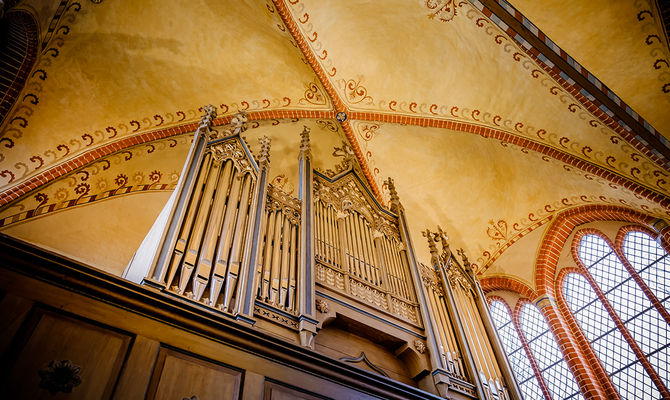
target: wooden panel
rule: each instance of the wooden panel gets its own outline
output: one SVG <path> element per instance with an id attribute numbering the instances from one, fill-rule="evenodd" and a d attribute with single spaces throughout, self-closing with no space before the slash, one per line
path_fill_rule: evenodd
<path id="1" fill-rule="evenodd" d="M 294 388 L 288 387 L 272 381 L 265 381 L 265 391 L 264 400 L 323 400 L 328 398 L 319 396 Z"/>
<path id="2" fill-rule="evenodd" d="M 159 353 L 147 398 L 150 399 L 169 400 L 189 398 L 196 396 L 200 399 L 229 399 L 233 400 L 239 398 L 242 375 L 241 371 L 228 368 L 213 362 L 207 361 L 167 348 L 162 348 Z"/>
<path id="3" fill-rule="evenodd" d="M 155 363 L 160 347 L 160 342 L 138 335 L 136 337 L 116 388 L 114 392 L 114 400 L 120 400 L 131 399 L 135 398 L 139 399 L 145 396 L 151 378 L 153 366 Z"/>
<path id="4" fill-rule="evenodd" d="M 6 398 L 45 399 L 100 399 L 109 398 L 112 392 L 129 346 L 132 340 L 132 336 L 103 327 L 49 311 L 36 309 L 23 330 L 18 333 L 13 349 L 5 362 L 11 365 L 5 389 Z M 46 382 L 63 381 L 61 373 L 54 374 L 47 370 L 50 362 L 66 360 L 81 368 L 78 373 L 81 383 L 73 387 L 72 393 L 57 392 L 54 396 L 48 390 L 39 386 L 49 386 Z"/>

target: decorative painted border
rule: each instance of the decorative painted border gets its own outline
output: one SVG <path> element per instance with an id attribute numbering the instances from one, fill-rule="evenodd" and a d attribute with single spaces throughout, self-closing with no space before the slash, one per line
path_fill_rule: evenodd
<path id="1" fill-rule="evenodd" d="M 105 156 L 132 146 L 188 132 L 194 132 L 197 128 L 198 124 L 194 122 L 139 134 L 118 140 L 88 151 L 52 167 L 43 172 L 12 187 L 0 193 L 0 207 L 4 206 L 35 189 L 64 175 Z M 248 113 L 248 120 L 268 120 L 288 118 L 308 118 L 327 119 L 333 117 L 333 113 L 324 111 L 279 110 L 277 111 L 261 111 Z M 232 115 L 216 118 L 213 124 L 217 126 L 227 124 L 232 119 Z M 0 171 L 0 176 L 7 177 L 8 171 Z"/>
<path id="2" fill-rule="evenodd" d="M 161 191 L 168 192 L 173 190 L 177 184 L 169 184 L 149 184 L 129 186 L 125 186 L 89 196 L 84 196 L 80 198 L 67 200 L 63 202 L 44 205 L 34 209 L 26 211 L 0 219 L 0 229 L 22 222 L 78 206 L 81 206 L 123 195 L 135 194 L 150 191 Z"/>
<path id="3" fill-rule="evenodd" d="M 667 167 L 670 162 L 670 142 L 592 74 L 573 59 L 517 10 L 504 0 L 468 0 L 479 10 L 520 45 L 523 50 L 535 60 L 567 90 L 572 94 L 593 113 L 635 147 L 646 154 L 652 156 L 658 162 Z M 504 22 L 506 18 L 490 10 L 496 5 L 508 14 L 510 18 L 519 23 L 524 32 L 519 33 Z M 524 38 L 523 34 L 530 34 L 548 48 L 553 53 L 548 56 L 532 45 Z M 579 76 L 579 79 L 550 60 L 557 57 L 569 65 Z M 663 153 L 649 143 L 652 139 L 663 147 Z M 626 114 L 621 115 L 611 110 L 616 107 Z M 593 89 L 597 90 L 600 94 L 594 96 Z M 591 91 L 586 89 L 584 84 L 591 86 Z M 580 85 L 577 80 L 587 79 Z M 645 133 L 649 134 L 646 138 L 640 135 Z M 622 119 L 630 119 L 628 124 Z M 643 133 L 636 129 L 636 124 Z M 609 107 L 604 103 L 611 102 Z"/>

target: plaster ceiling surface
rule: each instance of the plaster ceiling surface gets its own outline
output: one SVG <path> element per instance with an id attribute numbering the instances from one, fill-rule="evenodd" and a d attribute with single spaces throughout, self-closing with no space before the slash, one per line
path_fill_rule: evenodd
<path id="1" fill-rule="evenodd" d="M 514 145 L 468 133 L 445 129 L 404 126 L 397 124 L 381 124 L 374 137 L 366 144 L 373 153 L 395 155 L 376 159 L 378 168 L 395 180 L 399 196 L 405 208 L 414 244 L 424 263 L 428 262 L 427 246 L 421 232 L 425 229 L 435 230 L 437 224 L 446 230 L 454 247 L 463 247 L 480 273 L 484 274 L 492 264 L 497 265 L 493 272 L 505 271 L 525 276 L 534 263 L 534 255 L 542 236 L 535 235 L 533 240 L 518 241 L 534 230 L 548 223 L 556 213 L 574 206 L 589 204 L 606 204 L 625 205 L 659 217 L 667 216 L 666 209 L 623 188 L 555 160 Z M 508 248 L 518 246 L 517 242 L 528 249 L 524 252 L 529 258 L 527 263 L 519 263 L 517 259 L 497 259 Z"/>
<path id="2" fill-rule="evenodd" d="M 297 161 L 301 131 L 305 125 L 311 132 L 315 168 L 327 170 L 343 161 L 338 155 L 355 153 L 372 187 L 376 187 L 384 204 L 389 204 L 384 178 L 393 177 L 408 218 L 412 239 L 421 261 L 429 260 L 423 229 L 446 228 L 454 248 L 463 247 L 481 274 L 514 276 L 531 283 L 535 257 L 544 229 L 558 212 L 583 204 L 617 204 L 665 219 L 670 215 L 663 205 L 670 195 L 669 171 L 592 113 L 470 2 L 458 2 L 455 16 L 445 19 L 429 1 L 364 1 L 268 0 L 225 2 L 207 0 L 171 2 L 169 6 L 139 2 L 103 0 L 99 5 L 89 1 L 67 2 L 60 19 L 51 33 L 14 110 L 2 129 L 0 160 L 0 189 L 6 192 L 31 177 L 97 147 L 149 134 L 147 141 L 118 149 L 31 191 L 0 209 L 0 231 L 85 259 L 86 250 L 72 250 L 81 229 L 94 229 L 101 215 L 125 215 L 117 207 L 129 207 L 127 220 L 148 207 L 155 207 L 154 219 L 178 179 L 203 104 L 214 103 L 221 117 L 245 108 L 251 117 L 244 136 L 253 153 L 258 153 L 258 137 L 270 136 L 270 182 L 297 196 Z M 123 243 L 122 256 L 113 262 L 116 269 L 130 248 L 138 245 L 151 223 L 136 224 L 138 239 L 124 236 L 123 230 L 108 237 Z M 42 29 L 55 10 L 44 1 L 31 0 Z M 629 73 L 644 81 L 650 77 L 622 66 L 624 73 L 603 78 L 615 91 Z M 74 225 L 60 238 L 44 231 L 68 223 Z M 464 123 L 446 128 L 419 127 L 435 121 Z M 484 126 L 505 135 L 505 141 L 486 136 Z M 650 109 L 662 110 L 661 99 L 649 96 Z M 346 123 L 331 119 L 338 110 L 349 114 Z M 311 116 L 287 119 L 287 113 L 311 112 Z M 150 136 L 159 130 L 167 134 L 159 140 Z M 92 252 L 104 251 L 87 239 Z M 630 63 L 648 65 L 638 57 Z M 588 37 L 591 28 L 579 28 Z M 606 39 L 599 46 L 609 49 Z"/>
<path id="3" fill-rule="evenodd" d="M 89 1 L 69 2 L 35 68 L 44 72 L 32 74 L 26 85 L 26 92 L 31 93 L 8 119 L 15 121 L 5 125 L 3 135 L 12 142 L 11 149 L 3 146 L 0 153 L 0 170 L 6 170 L 0 185 L 19 182 L 75 155 L 113 140 L 154 129 L 199 120 L 202 106 L 210 103 L 217 106 L 220 115 L 233 113 L 240 109 L 268 111 L 298 106 L 302 109 L 327 110 L 331 107 L 326 97 L 304 99 L 318 81 L 287 33 L 280 30 L 281 19 L 269 11 L 264 1 L 172 1 L 169 7 L 159 3 L 118 1 L 93 4 Z M 47 6 L 37 11 L 52 11 Z"/>
<path id="4" fill-rule="evenodd" d="M 665 93 L 662 86 L 670 81 L 670 56 L 654 7 L 648 0 L 620 1 L 603 0 L 585 1 L 572 0 L 568 1 L 550 0 L 543 1 L 523 0 L 512 0 L 513 5 L 572 57 L 589 70 L 646 119 L 667 138 L 670 138 L 670 86 Z"/>
<path id="5" fill-rule="evenodd" d="M 461 121 L 498 128 L 577 156 L 633 178 L 633 167 L 641 170 L 648 186 L 659 189 L 653 172 L 662 168 L 646 157 L 630 159 L 633 148 L 618 138 L 617 133 L 603 125 L 570 94 L 560 88 L 559 84 L 477 9 L 468 2 L 460 2 L 455 16 L 447 22 L 433 17 L 427 3 L 418 1 L 390 1 L 382 7 L 377 3 L 360 0 L 344 2 L 303 0 L 290 7 L 300 29 L 339 96 L 353 110 L 423 116 Z M 662 182 L 659 187 L 668 195 L 670 186 Z"/>

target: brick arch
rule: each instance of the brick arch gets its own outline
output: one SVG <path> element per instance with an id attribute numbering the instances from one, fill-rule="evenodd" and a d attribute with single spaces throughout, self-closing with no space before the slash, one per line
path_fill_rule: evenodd
<path id="1" fill-rule="evenodd" d="M 594 228 L 585 228 L 583 229 L 579 229 L 573 238 L 571 245 L 571 253 L 575 263 L 579 266 L 578 270 L 579 273 L 583 273 L 586 269 L 579 255 L 579 247 L 581 243 L 582 238 L 587 235 L 595 235 L 599 237 L 604 240 L 613 251 L 615 248 L 614 242 L 603 232 L 601 230 Z M 558 275 L 555 283 L 558 285 Z"/>
<path id="2" fill-rule="evenodd" d="M 565 245 L 568 237 L 577 226 L 594 221 L 623 221 L 637 224 L 651 228 L 656 219 L 640 212 L 625 207 L 606 205 L 587 205 L 569 209 L 557 215 L 547 230 L 540 244 L 536 264 L 536 290 L 539 296 L 546 295 L 553 298 L 555 294 L 554 286 L 556 270 L 561 251 Z"/>
<path id="3" fill-rule="evenodd" d="M 617 234 L 615 241 L 615 246 L 614 248 L 623 253 L 623 246 L 624 240 L 627 234 L 631 232 L 640 232 L 644 233 L 657 240 L 663 236 L 660 233 L 650 228 L 645 226 L 633 225 L 627 225 L 620 228 Z M 667 246 L 667 241 L 660 240 L 659 242 L 666 252 L 670 253 L 669 248 L 665 246 Z"/>
<path id="4" fill-rule="evenodd" d="M 536 292 L 526 284 L 513 278 L 502 276 L 492 276 L 483 278 L 479 281 L 483 291 L 487 294 L 496 290 L 507 290 L 518 294 L 528 299 L 533 299 L 537 298 Z"/>

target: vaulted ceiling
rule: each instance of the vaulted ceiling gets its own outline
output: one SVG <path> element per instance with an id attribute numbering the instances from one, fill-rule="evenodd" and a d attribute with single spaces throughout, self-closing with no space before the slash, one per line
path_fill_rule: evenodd
<path id="1" fill-rule="evenodd" d="M 670 150 L 665 144 L 670 136 L 670 54 L 654 8 L 646 1 L 516 1 L 389 0 L 385 1 L 261 0 L 252 1 L 176 0 L 168 4 L 126 0 L 68 1 L 23 0 L 15 8 L 34 14 L 40 31 L 39 54 L 24 89 L 0 130 L 0 230 L 117 273 L 123 269 L 177 182 L 203 104 L 214 104 L 218 110 L 217 125 L 225 124 L 237 110 L 246 110 L 252 122 L 246 136 L 252 147 L 262 134 L 272 137 L 271 177 L 289 193 L 297 186 L 298 135 L 304 125 L 311 128 L 317 167 L 328 170 L 340 162 L 336 148 L 351 147 L 377 197 L 388 203 L 384 178 L 392 176 L 408 215 L 413 241 L 422 261 L 429 259 L 421 230 L 440 225 L 448 231 L 453 246 L 465 248 L 481 275 L 512 275 L 532 286 L 534 261 L 543 230 L 557 213 L 584 204 L 620 205 L 661 218 L 670 217 Z"/>

